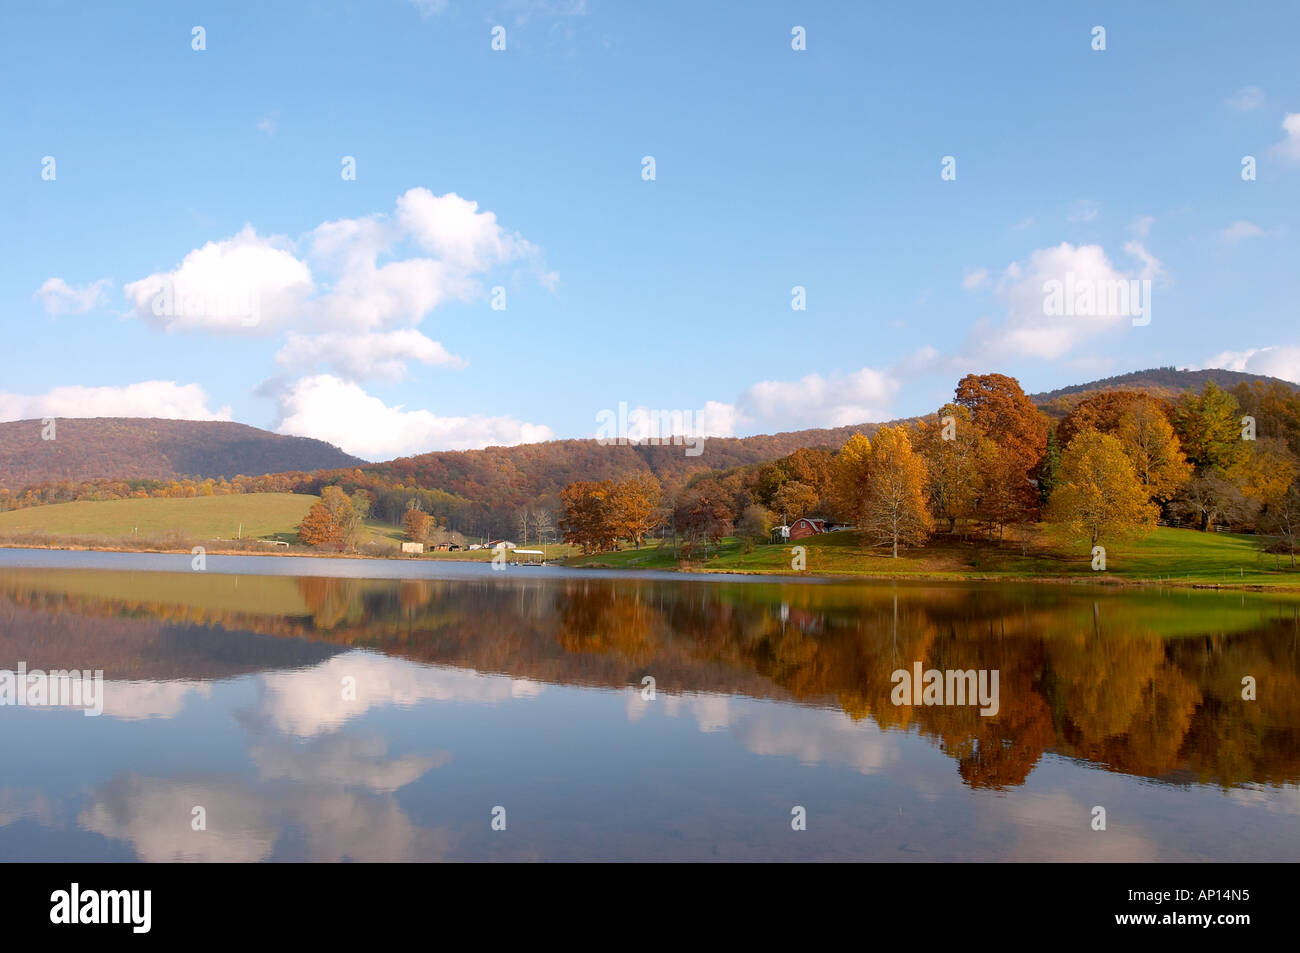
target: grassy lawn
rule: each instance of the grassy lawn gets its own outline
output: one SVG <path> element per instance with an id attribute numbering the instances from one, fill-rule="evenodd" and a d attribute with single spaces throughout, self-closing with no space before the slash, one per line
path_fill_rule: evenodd
<path id="1" fill-rule="evenodd" d="M 296 528 L 318 497 L 299 494 L 268 493 L 186 498 L 161 498 L 73 502 L 32 507 L 0 513 L 0 537 L 30 534 L 39 534 L 57 537 L 102 537 L 113 539 L 135 536 L 158 537 L 173 533 L 196 539 L 233 539 L 242 532 L 242 538 L 277 538 L 289 541 L 296 538 Z"/>
<path id="2" fill-rule="evenodd" d="M 1107 546 L 1107 572 L 1092 572 L 1087 546 L 1059 543 L 1040 530 L 1033 530 L 1025 540 L 1009 539 L 1001 543 L 936 535 L 927 547 L 903 551 L 895 560 L 885 550 L 866 547 L 854 533 L 833 533 L 782 545 L 757 545 L 747 554 L 740 539 L 724 538 L 720 553 L 688 567 L 716 571 L 791 573 L 792 545 L 807 546 L 807 574 L 849 574 L 896 578 L 995 578 L 1074 577 L 1095 581 L 1106 576 L 1129 580 L 1168 580 L 1184 584 L 1300 585 L 1300 571 L 1290 570 L 1287 558 L 1277 570 L 1274 557 L 1260 552 L 1260 539 L 1250 536 L 1161 527 L 1142 540 L 1117 541 Z M 567 564 L 619 568 L 660 569 L 679 568 L 670 544 L 653 543 L 643 548 L 569 559 Z"/>

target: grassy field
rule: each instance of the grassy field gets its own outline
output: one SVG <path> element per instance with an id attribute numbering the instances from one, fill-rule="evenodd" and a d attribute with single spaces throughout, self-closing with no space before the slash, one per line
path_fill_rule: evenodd
<path id="1" fill-rule="evenodd" d="M 847 574 L 891 578 L 1075 578 L 1097 581 L 1107 578 L 1131 581 L 1167 581 L 1182 584 L 1300 586 L 1300 571 L 1289 569 L 1289 562 L 1261 552 L 1258 537 L 1160 527 L 1144 539 L 1108 544 L 1106 572 L 1092 572 L 1088 548 L 1075 545 L 1072 552 L 1042 531 L 1034 531 L 1025 538 L 998 542 L 938 536 L 925 548 L 908 550 L 893 560 L 885 550 L 865 547 L 854 533 L 833 533 L 798 541 L 807 548 L 805 573 L 826 575 Z M 748 553 L 740 540 L 727 538 L 717 555 L 683 568 L 713 571 L 796 573 L 791 567 L 792 545 L 757 545 Z M 606 566 L 613 568 L 674 569 L 680 565 L 669 544 L 652 544 L 639 550 L 631 549 L 568 560 L 569 565 Z"/>
<path id="2" fill-rule="evenodd" d="M 272 538 L 295 539 L 297 526 L 318 497 L 298 494 L 267 493 L 185 498 L 161 498 L 73 502 L 32 507 L 0 513 L 0 537 L 37 534 L 55 537 L 101 537 L 113 539 L 135 536 L 160 537 L 171 534 L 197 539 Z"/>

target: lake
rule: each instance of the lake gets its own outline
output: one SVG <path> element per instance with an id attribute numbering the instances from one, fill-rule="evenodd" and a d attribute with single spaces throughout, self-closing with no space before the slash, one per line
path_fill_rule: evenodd
<path id="1" fill-rule="evenodd" d="M 1071 586 L 804 581 L 511 567 L 496 573 L 486 563 L 207 556 L 206 572 L 192 572 L 190 556 L 0 550 L 0 671 L 102 670 L 102 714 L 44 704 L 0 706 L 0 859 L 15 861 L 859 860 L 874 861 L 1099 860 L 1294 860 L 1300 856 L 1300 600 L 1295 595 Z M 939 672 L 934 694 L 898 702 L 902 683 Z M 975 699 L 976 672 L 997 705 Z"/>

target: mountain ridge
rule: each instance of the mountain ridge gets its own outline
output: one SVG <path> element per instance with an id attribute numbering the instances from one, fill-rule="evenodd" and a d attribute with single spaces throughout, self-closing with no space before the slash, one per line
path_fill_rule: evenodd
<path id="1" fill-rule="evenodd" d="M 699 472 L 766 462 L 805 447 L 837 448 L 854 432 L 874 433 L 880 426 L 916 418 L 705 440 L 700 456 L 686 456 L 683 446 L 602 446 L 594 438 L 572 438 L 530 444 L 457 451 L 433 451 L 370 464 L 318 439 L 282 435 L 235 422 L 103 417 L 99 418 L 57 418 L 57 439 L 42 441 L 39 419 L 0 423 L 0 487 L 13 490 L 37 483 L 57 481 L 252 477 L 280 473 L 317 473 L 324 483 L 340 471 L 357 469 L 411 486 L 445 490 L 494 508 L 513 506 L 553 495 L 573 480 L 623 479 L 636 472 L 652 471 L 667 487 L 679 486 Z M 1221 369 L 1182 370 L 1160 366 L 1029 395 L 1044 412 L 1058 419 L 1087 394 L 1108 389 L 1144 390 L 1168 398 L 1212 380 L 1222 388 L 1257 382 L 1300 390 L 1300 386 L 1277 378 Z"/>

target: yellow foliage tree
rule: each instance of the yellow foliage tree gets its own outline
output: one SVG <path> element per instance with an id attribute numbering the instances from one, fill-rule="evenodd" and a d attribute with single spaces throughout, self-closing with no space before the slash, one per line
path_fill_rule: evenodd
<path id="1" fill-rule="evenodd" d="M 892 557 L 897 558 L 900 545 L 923 545 L 933 525 L 926 499 L 926 468 L 924 460 L 913 450 L 907 428 L 902 426 L 881 427 L 871 442 L 857 435 L 852 436 L 841 452 L 842 468 L 836 472 L 842 482 L 845 502 L 854 514 L 859 529 L 865 537 L 892 548 Z"/>
<path id="2" fill-rule="evenodd" d="M 1154 527 L 1158 516 L 1158 507 L 1151 503 L 1122 442 L 1116 437 L 1087 429 L 1073 438 L 1063 454 L 1058 483 L 1049 500 L 1046 516 L 1049 522 L 1055 523 L 1074 535 L 1089 539 L 1093 547 L 1102 539 L 1144 532 Z"/>

